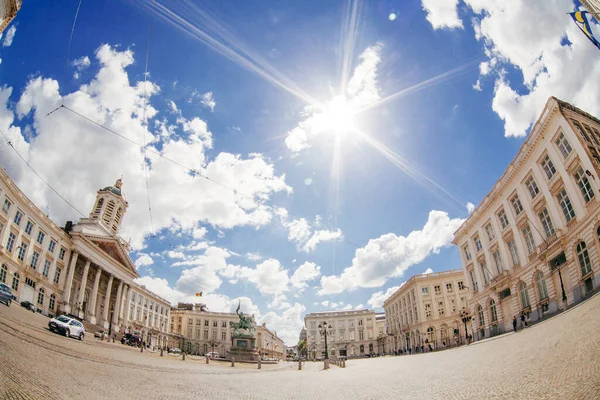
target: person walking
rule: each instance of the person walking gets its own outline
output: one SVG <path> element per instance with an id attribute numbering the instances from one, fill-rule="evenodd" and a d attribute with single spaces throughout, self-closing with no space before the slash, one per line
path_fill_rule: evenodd
<path id="1" fill-rule="evenodd" d="M 513 318 L 512 325 L 513 323 L 513 328 L 514 332 L 517 332 L 517 320 L 515 315 Z"/>
<path id="2" fill-rule="evenodd" d="M 526 314 L 522 313 L 520 318 L 521 322 L 521 327 L 523 328 L 527 327 L 527 323 L 525 319 L 526 319 L 525 315 Z"/>

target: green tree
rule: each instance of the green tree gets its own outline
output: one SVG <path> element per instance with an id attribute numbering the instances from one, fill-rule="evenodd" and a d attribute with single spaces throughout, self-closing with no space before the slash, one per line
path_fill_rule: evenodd
<path id="1" fill-rule="evenodd" d="M 307 350 L 306 345 L 306 340 L 300 340 L 297 346 L 298 356 L 300 357 L 305 354 Z"/>

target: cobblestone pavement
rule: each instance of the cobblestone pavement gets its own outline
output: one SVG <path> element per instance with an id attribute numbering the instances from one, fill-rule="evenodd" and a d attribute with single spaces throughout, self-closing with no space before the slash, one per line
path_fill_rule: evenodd
<path id="1" fill-rule="evenodd" d="M 300 372 L 296 364 L 283 362 L 277 365 L 264 365 L 258 371 L 256 365 L 238 364 L 233 369 L 229 363 L 212 362 L 207 366 L 203 358 L 164 356 L 98 340 L 89 333 L 83 342 L 51 333 L 46 329 L 48 318 L 29 312 L 15 304 L 8 308 L 0 304 L 0 399 L 68 399 L 73 398 L 96 399 L 262 399 L 266 398 L 279 399 L 387 399 L 391 398 L 498 399 L 516 398 L 547 399 L 600 399 L 600 294 L 569 311 L 522 331 L 465 347 L 434 353 L 348 361 L 345 370 L 334 366 L 329 370 L 322 370 L 322 363 L 306 363 Z"/>

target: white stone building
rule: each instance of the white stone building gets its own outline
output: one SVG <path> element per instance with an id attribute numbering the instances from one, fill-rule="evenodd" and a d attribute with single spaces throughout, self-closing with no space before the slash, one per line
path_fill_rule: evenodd
<path id="1" fill-rule="evenodd" d="M 465 278 L 470 290 L 469 310 L 473 319 L 475 338 L 480 339 L 512 329 L 512 319 L 523 314 L 535 321 L 580 301 L 595 291 L 600 284 L 600 241 L 600 204 L 598 192 L 600 185 L 600 120 L 569 104 L 551 97 L 518 154 L 479 206 L 456 232 L 453 242 L 459 247 Z"/>
<path id="2" fill-rule="evenodd" d="M 329 357 L 334 358 L 342 356 L 351 357 L 358 357 L 377 352 L 376 312 L 372 310 L 358 310 L 329 311 L 310 313 L 305 316 L 305 326 L 307 330 L 307 346 L 309 359 L 325 356 L 325 337 L 320 332 L 319 325 L 332 326 L 328 331 L 327 341 Z"/>
<path id="3" fill-rule="evenodd" d="M 147 343 L 157 344 L 167 338 L 170 303 L 134 282 L 138 275 L 134 265 L 128 255 L 129 248 L 126 242 L 118 236 L 119 228 L 128 205 L 121 192 L 121 179 L 113 186 L 99 190 L 93 209 L 88 218 L 81 218 L 77 224 L 67 223 L 64 229 L 60 228 L 27 198 L 8 176 L 4 170 L 0 168 L 0 281 L 10 285 L 18 301 L 32 301 L 39 311 L 47 315 L 62 313 L 71 314 L 91 324 L 122 333 L 128 329 L 143 334 Z"/>
<path id="4" fill-rule="evenodd" d="M 0 0 L 0 33 L 2 33 L 5 29 L 11 22 L 16 16 L 18 12 L 22 5 L 22 0 Z"/>
<path id="5" fill-rule="evenodd" d="M 468 294 L 462 270 L 447 271 L 416 275 L 412 277 L 384 302 L 384 306 L 388 328 L 388 333 L 393 339 L 393 343 L 388 350 L 390 354 L 396 351 L 411 349 L 413 351 L 418 347 L 431 345 L 432 350 L 446 348 L 456 344 L 455 328 L 464 335 L 464 329 L 460 321 L 459 314 L 462 308 L 466 307 Z"/>
<path id="6" fill-rule="evenodd" d="M 257 336 L 256 344 L 260 355 L 264 358 L 276 358 L 282 360 L 284 360 L 286 356 L 286 347 L 284 341 L 278 337 L 276 332 L 272 331 L 264 324 L 257 326 L 256 334 Z"/>

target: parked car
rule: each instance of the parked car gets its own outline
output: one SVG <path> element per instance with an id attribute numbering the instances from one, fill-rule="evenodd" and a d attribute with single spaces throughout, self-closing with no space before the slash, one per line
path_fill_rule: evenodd
<path id="1" fill-rule="evenodd" d="M 180 354 L 181 352 L 182 351 L 178 348 L 171 348 L 170 350 L 169 348 L 169 353 Z"/>
<path id="2" fill-rule="evenodd" d="M 84 340 L 85 330 L 83 324 L 79 321 L 73 318 L 69 317 L 65 315 L 63 315 L 53 318 L 49 321 L 49 328 L 51 331 L 63 334 L 67 337 L 76 337 L 80 340 Z"/>
<path id="3" fill-rule="evenodd" d="M 210 358 L 219 358 L 219 356 L 218 352 L 210 352 L 205 354 L 207 355 L 205 356 L 208 356 Z"/>
<path id="4" fill-rule="evenodd" d="M 0 302 L 1 302 L 5 303 L 8 307 L 11 304 L 13 297 L 11 288 L 7 285 L 3 283 L 0 283 Z"/>
<path id="5" fill-rule="evenodd" d="M 36 309 L 36 306 L 32 303 L 28 301 L 22 301 L 20 304 L 22 307 L 35 313 Z"/>
<path id="6" fill-rule="evenodd" d="M 94 337 L 97 338 L 103 338 L 109 335 L 107 331 L 98 331 L 94 333 Z"/>
<path id="7" fill-rule="evenodd" d="M 121 339 L 121 344 L 126 344 L 130 346 L 141 346 L 142 341 L 142 337 L 139 335 L 134 334 L 130 333 L 125 333 Z"/>

